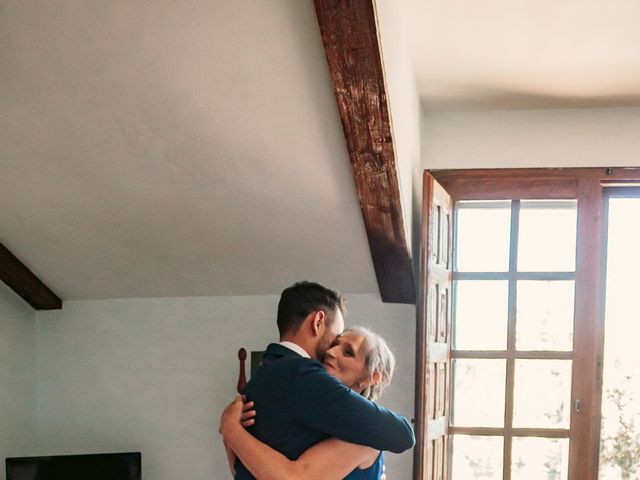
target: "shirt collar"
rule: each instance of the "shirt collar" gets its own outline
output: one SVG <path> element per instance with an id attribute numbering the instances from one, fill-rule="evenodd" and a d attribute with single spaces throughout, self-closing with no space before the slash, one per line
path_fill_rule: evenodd
<path id="1" fill-rule="evenodd" d="M 293 351 L 301 356 L 305 358 L 311 358 L 310 356 L 303 348 L 296 344 L 292 342 L 286 341 L 280 341 L 279 344 Z"/>

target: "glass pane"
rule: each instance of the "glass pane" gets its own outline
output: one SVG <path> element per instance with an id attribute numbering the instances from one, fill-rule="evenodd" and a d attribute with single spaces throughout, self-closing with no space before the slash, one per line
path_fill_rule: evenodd
<path id="1" fill-rule="evenodd" d="M 452 363 L 454 388 L 453 401 L 453 409 L 451 415 L 451 425 L 471 427 L 502 427 L 504 423 L 505 379 L 506 364 L 504 359 L 454 359 Z"/>
<path id="2" fill-rule="evenodd" d="M 568 451 L 569 443 L 568 439 L 559 439 L 524 437 L 514 437 L 513 442 L 511 473 L 512 471 L 512 480 L 566 480 L 568 475 Z"/>
<path id="3" fill-rule="evenodd" d="M 453 348 L 459 350 L 505 350 L 507 345 L 508 290 L 508 281 L 478 280 L 472 281 L 455 281 L 455 317 L 453 337 Z"/>
<path id="4" fill-rule="evenodd" d="M 484 436 L 452 435 L 451 439 L 452 451 L 452 459 L 451 463 L 452 469 L 450 478 L 463 480 L 467 479 L 502 480 L 503 460 L 503 437 Z"/>
<path id="5" fill-rule="evenodd" d="M 517 307 L 516 346 L 517 350 L 548 350 L 571 351 L 573 338 L 574 298 L 574 281 L 519 281 L 517 285 Z"/>
<path id="6" fill-rule="evenodd" d="M 523 428 L 569 428 L 571 376 L 571 360 L 515 360 L 514 407 L 513 426 Z"/>
<path id="7" fill-rule="evenodd" d="M 603 381 L 601 442 L 599 479 L 603 480 L 640 479 L 640 351 L 637 344 L 640 333 L 640 324 L 637 311 L 638 283 L 637 275 L 640 270 L 640 230 L 637 225 L 640 214 L 640 199 L 636 198 L 610 199 L 609 210 L 605 328 L 605 344 Z"/>
<path id="8" fill-rule="evenodd" d="M 575 200 L 553 201 L 526 201 L 522 200 L 520 208 L 520 214 L 518 244 L 518 271 L 575 271 L 577 209 Z"/>
<path id="9" fill-rule="evenodd" d="M 511 201 L 497 201 L 493 202 L 459 202 L 457 209 L 457 217 L 456 230 L 457 234 L 456 253 L 456 271 L 469 272 L 484 271 L 488 272 L 507 271 L 509 263 L 510 209 Z"/>

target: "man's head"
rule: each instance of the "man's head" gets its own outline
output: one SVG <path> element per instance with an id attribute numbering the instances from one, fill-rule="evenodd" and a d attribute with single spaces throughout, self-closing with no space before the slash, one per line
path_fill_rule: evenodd
<path id="1" fill-rule="evenodd" d="M 283 291 L 278 306 L 277 323 L 281 340 L 288 340 L 298 344 L 308 352 L 312 358 L 321 359 L 333 341 L 344 329 L 344 300 L 341 294 L 316 283 L 304 281 L 295 284 Z"/>

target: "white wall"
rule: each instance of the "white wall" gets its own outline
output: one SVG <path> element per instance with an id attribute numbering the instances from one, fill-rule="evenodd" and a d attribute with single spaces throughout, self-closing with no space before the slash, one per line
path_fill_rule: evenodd
<path id="1" fill-rule="evenodd" d="M 640 108 L 602 108 L 596 109 L 527 110 L 523 111 L 424 112 L 422 123 L 422 164 L 425 169 L 451 168 L 574 167 L 619 166 L 640 166 Z"/>
<path id="2" fill-rule="evenodd" d="M 113 300 L 66 302 L 62 311 L 39 313 L 37 317 L 37 370 L 38 400 L 37 405 L 38 445 L 33 454 L 139 450 L 143 451 L 144 479 L 151 480 L 182 478 L 211 480 L 229 478 L 217 427 L 219 412 L 232 399 L 237 379 L 237 351 L 240 346 L 261 351 L 267 343 L 276 339 L 275 315 L 278 296 L 225 297 Z M 348 295 L 348 321 L 369 325 L 388 338 L 398 356 L 398 373 L 391 391 L 381 402 L 411 417 L 413 413 L 414 307 L 383 304 L 375 295 Z M 401 456 L 388 455 L 388 467 L 394 478 L 410 478 L 412 463 L 411 452 Z"/>
<path id="3" fill-rule="evenodd" d="M 375 4 L 377 14 L 387 93 L 391 119 L 395 152 L 399 178 L 405 225 L 410 249 L 417 251 L 415 242 L 411 240 L 419 230 L 419 220 L 421 189 L 421 136 L 420 129 L 421 109 L 408 42 L 404 7 L 398 0 L 378 0 Z"/>
<path id="4" fill-rule="evenodd" d="M 33 444 L 35 438 L 33 417 L 34 397 L 33 381 L 34 377 L 34 315 L 30 307 L 0 281 L 0 462 L 0 479 L 5 480 L 4 458 L 11 456 L 19 456 Z"/>

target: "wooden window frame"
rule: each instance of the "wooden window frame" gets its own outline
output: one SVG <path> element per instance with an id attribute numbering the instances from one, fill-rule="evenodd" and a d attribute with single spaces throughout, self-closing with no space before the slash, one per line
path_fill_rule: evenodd
<path id="1" fill-rule="evenodd" d="M 574 339 L 572 358 L 571 416 L 570 421 L 569 480 L 597 480 L 598 472 L 604 338 L 605 240 L 606 228 L 606 214 L 605 203 L 608 191 L 613 190 L 621 192 L 626 188 L 633 188 L 640 185 L 640 168 L 634 167 L 602 168 L 433 170 L 429 171 L 451 196 L 454 205 L 461 200 L 554 199 L 577 199 L 577 240 L 576 249 Z M 422 371 L 420 359 L 424 357 L 428 347 L 422 338 L 418 338 L 416 356 L 416 371 Z M 557 430 L 532 429 L 517 433 L 537 434 L 549 437 L 563 434 Z M 418 425 L 424 424 L 424 412 L 417 407 L 416 420 Z M 566 352 L 545 352 L 551 358 L 567 358 Z M 415 465 L 414 480 L 423 480 L 420 465 Z M 423 329 L 425 318 L 418 312 L 418 330 Z M 487 428 L 485 434 L 498 434 L 505 428 L 495 429 Z M 484 358 L 496 358 L 498 352 L 483 352 Z M 451 433 L 464 433 L 464 429 L 448 427 Z M 578 399 L 581 403 L 579 413 L 573 407 Z M 420 382 L 418 388 L 427 388 L 428 382 Z M 479 358 L 475 353 L 467 351 L 466 355 Z M 519 354 L 517 358 L 526 358 L 528 354 Z M 535 358 L 542 358 L 537 351 Z M 421 284 L 425 282 L 425 278 L 420 278 Z M 416 392 L 417 397 L 425 392 Z"/>

